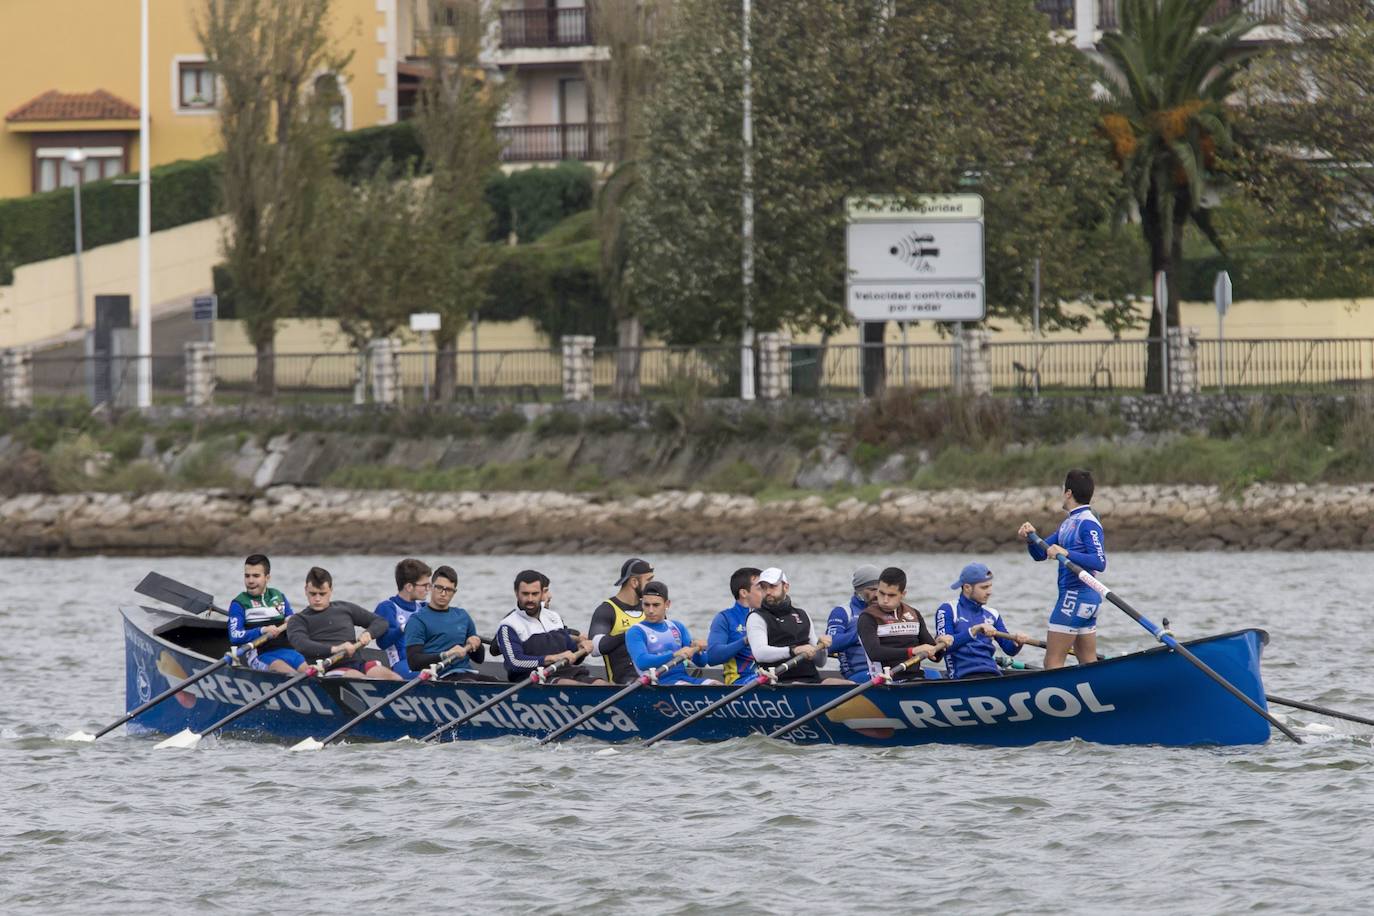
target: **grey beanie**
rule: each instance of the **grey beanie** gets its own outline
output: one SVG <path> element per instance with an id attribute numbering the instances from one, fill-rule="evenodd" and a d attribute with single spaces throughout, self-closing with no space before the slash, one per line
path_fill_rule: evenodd
<path id="1" fill-rule="evenodd" d="M 878 584 L 880 578 L 881 572 L 876 566 L 870 564 L 866 564 L 858 567 L 854 570 L 852 580 L 852 585 L 856 593 L 859 588 Z"/>

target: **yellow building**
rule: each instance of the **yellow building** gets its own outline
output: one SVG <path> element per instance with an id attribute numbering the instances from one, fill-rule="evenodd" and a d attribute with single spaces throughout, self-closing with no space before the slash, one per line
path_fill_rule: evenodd
<path id="1" fill-rule="evenodd" d="M 20 196 L 76 183 L 75 166 L 65 160 L 71 150 L 83 150 L 85 181 L 136 170 L 138 161 L 140 20 L 138 0 L 0 0 L 0 193 L 0 198 Z M 215 113 L 217 86 L 196 35 L 195 18 L 204 6 L 201 0 L 149 0 L 149 86 L 150 158 L 153 165 L 212 154 L 217 148 Z M 345 129 L 395 122 L 397 116 L 398 8 L 410 0 L 334 0 L 333 32 L 341 50 L 352 55 L 346 73 L 338 74 L 342 103 L 335 120 Z"/>

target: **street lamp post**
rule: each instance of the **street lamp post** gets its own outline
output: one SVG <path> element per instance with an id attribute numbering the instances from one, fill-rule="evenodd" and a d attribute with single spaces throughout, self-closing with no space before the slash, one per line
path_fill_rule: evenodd
<path id="1" fill-rule="evenodd" d="M 65 161 L 71 165 L 75 174 L 74 195 L 74 240 L 75 296 L 75 328 L 84 327 L 84 287 L 82 265 L 83 241 L 83 230 L 81 194 L 84 177 L 84 165 L 87 157 L 81 149 L 72 149 L 65 155 Z"/>
<path id="2" fill-rule="evenodd" d="M 141 410 L 152 406 L 151 327 L 151 272 L 150 253 L 151 207 L 149 165 L 149 18 L 148 0 L 141 0 L 140 47 L 140 117 L 139 146 L 140 150 L 138 278 L 139 296 L 137 405 Z"/>
<path id="3" fill-rule="evenodd" d="M 752 297 L 754 278 L 754 218 L 752 113 L 751 0 L 742 0 L 742 143 L 743 151 L 742 174 L 742 275 L 743 331 L 741 345 L 741 399 L 747 401 L 755 400 L 754 367 L 754 338 Z"/>

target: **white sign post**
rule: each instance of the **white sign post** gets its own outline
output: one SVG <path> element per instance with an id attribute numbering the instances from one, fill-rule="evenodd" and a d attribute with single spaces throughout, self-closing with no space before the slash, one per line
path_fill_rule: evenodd
<path id="1" fill-rule="evenodd" d="M 1168 294 L 1167 275 L 1163 270 L 1155 273 L 1154 288 L 1154 305 L 1161 317 L 1162 339 L 1162 365 L 1163 375 L 1161 389 L 1166 399 L 1170 392 L 1169 364 L 1168 307 Z"/>
<path id="2" fill-rule="evenodd" d="M 979 194 L 927 195 L 910 200 L 890 196 L 846 199 L 847 228 L 846 237 L 847 268 L 846 295 L 848 311 L 861 322 L 897 320 L 978 321 L 985 317 L 984 201 Z"/>
<path id="3" fill-rule="evenodd" d="M 431 334 L 438 331 L 441 326 L 441 314 L 432 312 L 425 313 L 411 313 L 409 317 L 409 324 L 411 331 L 421 336 L 423 400 L 427 405 L 430 398 L 430 382 L 428 372 L 428 346 Z"/>
<path id="4" fill-rule="evenodd" d="M 1224 318 L 1232 302 L 1233 290 L 1232 283 L 1228 272 L 1224 270 L 1217 273 L 1214 285 L 1214 297 L 1218 318 L 1218 360 L 1219 382 L 1220 392 L 1225 393 Z"/>

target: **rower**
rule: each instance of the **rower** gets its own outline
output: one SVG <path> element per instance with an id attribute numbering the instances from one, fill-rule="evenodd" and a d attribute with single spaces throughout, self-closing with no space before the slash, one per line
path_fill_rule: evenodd
<path id="1" fill-rule="evenodd" d="M 834 607 L 829 614 L 827 633 L 831 638 L 830 653 L 838 656 L 842 676 L 857 682 L 864 682 L 870 678 L 869 663 L 857 632 L 858 618 L 875 599 L 879 581 L 879 568 L 870 564 L 864 564 L 855 569 L 852 576 L 853 593 L 846 604 Z"/>
<path id="2" fill-rule="evenodd" d="M 707 644 L 703 639 L 693 641 L 685 624 L 667 617 L 671 605 L 667 585 L 660 581 L 651 581 L 642 588 L 641 603 L 644 619 L 629 628 L 625 635 L 626 648 L 638 672 L 642 674 L 681 658 L 701 667 L 706 664 L 705 651 Z M 719 685 L 720 681 L 690 676 L 684 669 L 685 665 L 676 665 L 658 676 L 657 684 Z"/>
<path id="3" fill-rule="evenodd" d="M 386 654 L 389 667 L 404 678 L 409 679 L 415 677 L 417 672 L 408 664 L 404 633 L 409 619 L 423 608 L 431 586 L 431 568 L 422 561 L 412 558 L 406 558 L 397 563 L 393 573 L 398 593 L 378 604 L 374 612 L 385 620 L 388 626 L 386 634 L 378 641 L 378 645 Z"/>
<path id="4" fill-rule="evenodd" d="M 750 613 L 746 625 L 746 632 L 750 648 L 758 664 L 776 666 L 798 654 L 804 656 L 803 660 L 780 676 L 780 683 L 823 683 L 819 670 L 824 662 L 831 637 L 824 635 L 817 639 L 814 624 L 806 611 L 793 605 L 790 596 L 790 581 L 780 568 L 770 567 L 759 573 L 758 582 L 762 595 L 761 606 Z M 845 679 L 831 678 L 824 683 L 852 683 Z"/>
<path id="5" fill-rule="evenodd" d="M 619 587 L 618 592 L 598 605 L 595 609 L 588 629 L 588 636 L 593 646 L 593 654 L 603 659 L 607 679 L 614 683 L 627 683 L 638 676 L 624 644 L 624 633 L 643 618 L 640 602 L 643 587 L 653 580 L 654 570 L 648 562 L 639 558 L 630 558 L 622 564 L 620 576 L 614 584 Z"/>
<path id="6" fill-rule="evenodd" d="M 705 658 L 708 664 L 722 666 L 725 684 L 732 684 L 741 679 L 748 680 L 757 676 L 757 669 L 747 639 L 746 622 L 751 611 L 759 607 L 762 599 L 762 592 L 757 583 L 761 570 L 753 567 L 743 567 L 735 571 L 730 578 L 729 587 L 735 603 L 715 616 L 710 627 Z"/>
<path id="7" fill-rule="evenodd" d="M 1045 539 L 1048 549 L 1042 548 L 1029 538 L 1036 531 L 1029 521 L 1022 523 L 1017 533 L 1027 544 L 1030 555 L 1036 562 L 1064 556 L 1086 570 L 1097 574 L 1105 570 L 1106 562 L 1103 527 L 1089 505 L 1095 489 L 1090 471 L 1072 468 L 1066 475 L 1062 504 L 1068 514 L 1057 530 Z M 1050 615 L 1044 664 L 1047 669 L 1061 667 L 1065 664 L 1069 649 L 1073 649 L 1080 664 L 1096 661 L 1096 625 L 1101 596 L 1094 590 L 1082 584 L 1068 566 L 1059 566 L 1057 602 Z"/>
<path id="8" fill-rule="evenodd" d="M 932 637 L 919 610 L 905 602 L 907 579 L 904 569 L 889 567 L 879 572 L 874 601 L 865 607 L 857 622 L 857 630 L 866 662 L 865 674 L 870 678 L 882 674 L 884 670 L 913 658 L 936 658 L 951 643 L 948 637 Z M 897 676 L 896 680 L 920 679 L 925 676 L 919 667 L 912 667 Z"/>
<path id="9" fill-rule="evenodd" d="M 288 619 L 294 612 L 283 592 L 269 586 L 271 566 L 269 558 L 262 554 L 252 554 L 244 560 L 244 590 L 228 606 L 228 637 L 231 647 L 250 643 L 264 634 L 272 638 L 256 649 L 249 649 L 245 659 L 254 670 L 293 674 L 305 667 L 306 659 L 292 648 L 286 635 Z"/>
<path id="10" fill-rule="evenodd" d="M 953 679 L 975 677 L 998 676 L 1003 672 L 996 662 L 993 633 L 1008 633 L 999 612 L 987 606 L 992 590 L 992 572 L 986 564 L 975 562 L 966 565 L 951 588 L 960 590 L 960 596 L 953 601 L 941 604 L 936 611 L 936 638 L 950 640 L 945 658 L 947 676 Z M 1017 654 L 1030 637 L 1018 631 L 1009 638 L 996 639 L 996 644 L 1009 656 Z"/>
<path id="11" fill-rule="evenodd" d="M 323 659 L 342 652 L 348 657 L 331 668 L 328 675 L 398 681 L 403 679 L 379 660 L 355 658 L 356 653 L 385 634 L 387 627 L 385 620 L 355 604 L 332 601 L 332 575 L 321 567 L 312 567 L 307 574 L 305 587 L 309 608 L 288 618 L 288 636 L 292 647 L 307 659 Z M 364 628 L 365 633 L 355 637 L 355 627 Z"/>
<path id="12" fill-rule="evenodd" d="M 558 614 L 543 604 L 550 581 L 538 571 L 526 569 L 517 574 L 514 583 L 516 606 L 499 624 L 496 637 L 509 680 L 513 682 L 527 679 L 537 669 L 564 660 L 570 664 L 558 672 L 555 683 L 579 683 L 602 684 L 607 682 L 593 676 L 585 666 L 573 664 L 579 651 L 591 652 L 593 646 L 591 640 L 577 637 L 568 630 Z"/>
<path id="13" fill-rule="evenodd" d="M 477 671 L 475 664 L 484 661 L 485 650 L 472 618 L 464 608 L 450 606 L 456 592 L 457 577 L 453 567 L 442 565 L 433 570 L 428 602 L 407 620 L 404 635 L 407 667 L 417 673 L 432 665 L 447 665 L 440 679 L 448 681 L 491 681 Z"/>

